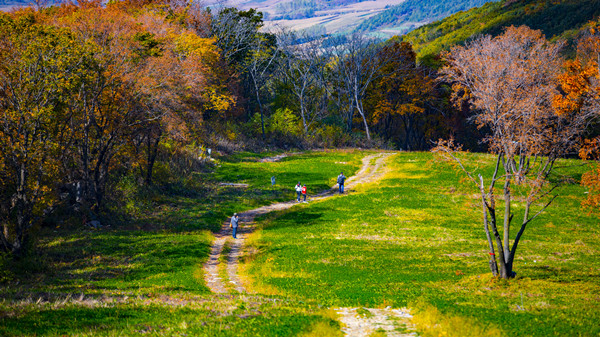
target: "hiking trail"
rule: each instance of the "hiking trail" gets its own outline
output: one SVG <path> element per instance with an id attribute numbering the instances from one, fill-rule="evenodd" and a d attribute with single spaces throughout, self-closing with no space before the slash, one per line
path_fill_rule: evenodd
<path id="1" fill-rule="evenodd" d="M 211 291 L 218 294 L 223 294 L 235 292 L 244 294 L 246 291 L 238 275 L 238 263 L 246 237 L 253 232 L 255 227 L 254 220 L 257 216 L 290 208 L 299 203 L 295 200 L 277 203 L 238 213 L 240 227 L 239 225 L 236 240 L 227 240 L 231 237 L 230 218 L 225 221 L 212 246 L 209 258 L 204 267 L 205 282 Z M 335 308 L 344 326 L 342 330 L 347 336 L 367 336 L 376 331 L 385 331 L 388 336 L 415 336 L 414 327 L 410 323 L 411 316 L 407 309 L 378 309 L 362 308 L 370 312 L 368 317 L 357 314 L 358 308 Z M 361 169 L 354 175 L 348 178 L 345 183 L 345 192 L 351 191 L 357 185 L 373 182 L 382 178 L 385 174 L 385 159 L 395 153 L 379 153 L 366 156 L 362 159 Z M 332 188 L 312 196 L 310 200 L 320 200 L 337 194 L 337 183 Z M 221 256 L 227 243 L 228 249 L 227 256 Z M 274 161 L 281 159 L 277 157 Z"/>

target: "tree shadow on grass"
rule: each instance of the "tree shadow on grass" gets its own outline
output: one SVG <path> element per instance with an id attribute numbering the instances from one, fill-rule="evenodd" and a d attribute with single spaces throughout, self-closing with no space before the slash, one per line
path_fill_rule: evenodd
<path id="1" fill-rule="evenodd" d="M 210 240 L 206 236 L 180 235 L 169 233 L 151 233 L 140 231 L 115 231 L 113 232 L 84 232 L 66 239 L 57 238 L 49 243 L 46 249 L 46 257 L 51 267 L 52 273 L 37 275 L 33 280 L 27 275 L 22 275 L 20 282 L 22 290 L 36 289 L 40 283 L 51 287 L 53 291 L 68 292 L 95 292 L 99 290 L 130 291 L 137 293 L 151 293 L 159 289 L 163 291 L 183 291 L 197 293 L 205 293 L 209 291 L 201 279 L 197 279 L 194 272 L 209 253 L 210 249 Z"/>
<path id="2" fill-rule="evenodd" d="M 289 227 L 297 227 L 310 226 L 312 225 L 323 216 L 323 213 L 317 212 L 313 212 L 306 210 L 299 210 L 297 211 L 286 211 L 278 213 L 273 216 L 272 220 L 264 224 L 264 229 L 277 229 Z"/>
<path id="3" fill-rule="evenodd" d="M 157 335 L 222 336 L 294 336 L 304 331 L 316 321 L 324 321 L 323 317 L 279 308 L 268 314 L 246 310 L 238 310 L 235 314 L 225 315 L 215 310 L 184 307 L 165 307 L 156 305 L 144 306 L 130 304 L 117 306 L 99 307 L 70 306 L 51 310 L 33 310 L 14 317 L 0 317 L 0 335 L 4 336 L 87 335 L 138 335 L 142 334 Z"/>

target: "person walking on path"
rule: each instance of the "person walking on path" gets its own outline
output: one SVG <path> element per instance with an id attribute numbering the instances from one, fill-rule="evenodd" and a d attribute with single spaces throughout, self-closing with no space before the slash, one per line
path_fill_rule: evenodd
<path id="1" fill-rule="evenodd" d="M 337 182 L 339 186 L 339 192 L 340 194 L 344 193 L 344 183 L 346 179 L 342 171 L 339 176 L 337 178 Z"/>
<path id="2" fill-rule="evenodd" d="M 307 190 L 306 185 L 303 185 L 302 190 L 301 188 L 301 192 L 303 196 L 303 201 L 306 202 Z"/>
<path id="3" fill-rule="evenodd" d="M 237 238 L 236 235 L 239 222 L 239 218 L 237 214 L 235 212 L 230 221 L 230 226 L 232 229 L 232 235 L 235 240 Z"/>
<path id="4" fill-rule="evenodd" d="M 297 202 L 301 202 L 300 201 L 302 190 L 301 184 L 299 181 L 298 183 L 295 187 L 295 190 L 297 194 Z"/>

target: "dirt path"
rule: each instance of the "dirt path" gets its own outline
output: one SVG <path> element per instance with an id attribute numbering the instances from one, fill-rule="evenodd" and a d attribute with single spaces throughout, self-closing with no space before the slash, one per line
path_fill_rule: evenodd
<path id="1" fill-rule="evenodd" d="M 358 337 L 367 337 L 378 331 L 384 332 L 386 337 L 413 337 L 418 336 L 414 326 L 411 322 L 412 317 L 407 309 L 393 309 L 389 307 L 384 309 L 362 308 L 336 308 L 335 311 L 339 315 L 339 319 L 343 326 L 342 330 L 347 336 Z"/>
<path id="2" fill-rule="evenodd" d="M 212 247 L 209 260 L 204 266 L 207 286 L 215 293 L 227 293 L 233 291 L 240 293 L 245 293 L 245 289 L 237 273 L 239 258 L 246 238 L 254 229 L 254 219 L 258 216 L 274 211 L 284 210 L 298 204 L 295 200 L 273 204 L 244 212 L 238 214 L 240 225 L 236 240 L 231 239 L 231 230 L 229 226 L 229 219 L 224 223 L 220 232 L 216 235 L 216 239 Z M 335 310 L 344 326 L 342 330 L 347 336 L 367 336 L 377 331 L 385 331 L 387 336 L 417 336 L 410 322 L 411 316 L 407 309 L 394 309 L 388 308 L 384 309 L 358 308 L 339 308 Z M 385 173 L 385 160 L 394 153 L 381 153 L 363 157 L 361 168 L 357 174 L 347 179 L 345 186 L 346 191 L 351 191 L 356 185 L 375 181 L 382 178 Z M 312 196 L 310 200 L 317 200 L 327 198 L 337 194 L 337 183 L 331 189 Z M 225 265 L 221 266 L 222 259 L 221 254 L 226 242 L 230 243 Z"/>
<path id="3" fill-rule="evenodd" d="M 272 157 L 268 157 L 260 159 L 259 162 L 275 162 L 279 161 L 284 158 L 295 155 L 300 154 L 300 152 L 295 152 L 291 153 L 283 153 Z"/>
<path id="4" fill-rule="evenodd" d="M 219 272 L 220 266 L 221 254 L 227 240 L 231 235 L 231 230 L 229 226 L 229 218 L 224 224 L 220 232 L 216 234 L 216 238 L 211 249 L 209 259 L 204 266 L 205 274 L 205 279 L 208 287 L 215 293 L 227 293 L 229 288 L 233 288 L 236 292 L 246 292 L 237 274 L 238 259 L 247 235 L 253 231 L 255 217 L 274 211 L 283 210 L 292 207 L 298 203 L 294 200 L 288 202 L 278 203 L 243 212 L 238 214 L 240 224 L 237 235 L 238 240 L 229 240 L 232 241 L 226 262 L 226 274 Z M 392 154 L 388 153 L 381 153 L 367 156 L 363 158 L 361 168 L 357 174 L 347 179 L 345 186 L 346 190 L 351 190 L 354 186 L 381 178 L 384 173 L 382 168 L 386 158 Z M 312 200 L 322 199 L 334 195 L 338 189 L 336 184 L 331 189 L 320 193 L 311 197 Z M 223 275 L 227 275 L 228 281 L 223 280 Z"/>

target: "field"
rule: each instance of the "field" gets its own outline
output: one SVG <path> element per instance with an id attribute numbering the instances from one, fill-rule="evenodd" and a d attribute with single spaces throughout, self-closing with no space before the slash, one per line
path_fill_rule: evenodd
<path id="1" fill-rule="evenodd" d="M 244 153 L 217 159 L 215 172 L 200 173 L 186 184 L 152 189 L 131 194 L 131 202 L 122 207 L 138 217 L 132 222 L 94 230 L 77 226 L 70 228 L 45 228 L 40 234 L 39 255 L 10 266 L 14 273 L 2 268 L 0 298 L 0 336 L 45 335 L 134 335 L 145 332 L 157 335 L 176 335 L 181 332 L 210 336 L 218 335 L 235 336 L 245 333 L 252 335 L 290 335 L 310 328 L 311 324 L 323 321 L 337 323 L 322 316 L 319 306 L 260 297 L 243 300 L 237 296 L 213 296 L 205 285 L 202 264 L 206 261 L 213 237 L 210 231 L 218 231 L 226 217 L 238 212 L 274 202 L 293 199 L 293 187 L 300 178 L 314 192 L 329 188 L 341 170 L 351 175 L 358 169 L 363 151 L 340 151 L 333 153 L 324 151 L 298 155 L 275 162 L 261 162 L 262 158 L 274 155 L 269 153 L 260 154 Z M 219 185 L 221 183 L 249 184 L 246 188 Z M 277 183 L 271 187 L 270 177 L 274 175 Z"/>
<path id="2" fill-rule="evenodd" d="M 79 228 L 44 228 L 40 233 L 39 255 L 13 268 L 17 272 L 1 274 L 0 336 L 118 335 L 285 336 L 296 335 L 339 335 L 340 325 L 331 307 L 411 308 L 420 335 L 509 335 L 524 336 L 575 335 L 591 336 L 600 334 L 600 261 L 596 258 L 600 248 L 598 219 L 580 209 L 585 190 L 576 182 L 585 168 L 579 161 L 560 161 L 553 179 L 563 181 L 554 204 L 528 228 L 516 259 L 517 279 L 504 281 L 492 278 L 487 265 L 487 251 L 478 200 L 461 175 L 435 161 L 430 153 L 401 153 L 389 158 L 384 179 L 359 186 L 349 194 L 304 204 L 259 218 L 258 229 L 249 239 L 241 270 L 248 294 L 211 295 L 205 283 L 202 267 L 208 256 L 213 237 L 229 214 L 293 198 L 293 185 L 300 179 L 312 193 L 330 188 L 341 169 L 349 176 L 355 174 L 366 151 L 337 151 L 296 154 L 274 162 L 261 160 L 274 154 L 244 153 L 217 159 L 214 169 L 199 174 L 182 186 L 149 190 L 133 195 L 125 210 L 136 215 L 133 222 L 95 230 Z M 490 169 L 492 157 L 470 153 L 469 157 L 486 171 Z M 275 175 L 278 183 L 271 187 L 270 176 Z M 220 183 L 248 184 L 244 186 L 227 186 Z"/>
<path id="3" fill-rule="evenodd" d="M 559 192 L 562 196 L 527 231 L 517 256 L 515 280 L 507 281 L 492 279 L 487 264 L 487 248 L 477 196 L 460 181 L 461 176 L 444 166 L 432 163 L 432 155 L 427 153 L 401 153 L 389 166 L 390 172 L 383 181 L 365 186 L 355 194 L 331 199 L 269 216 L 263 220 L 254 249 L 260 253 L 248 259 L 248 277 L 254 280 L 254 290 L 259 293 L 270 292 L 288 297 L 313 300 L 329 306 L 401 307 L 406 306 L 416 309 L 415 321 L 426 329 L 433 314 L 438 329 L 447 329 L 446 334 L 475 335 L 478 328 L 513 336 L 598 335 L 600 328 L 597 323 L 600 318 L 600 262 L 596 256 L 600 247 L 597 219 L 586 214 L 579 205 L 585 191 L 573 181 L 562 186 Z M 583 167 L 571 167 L 577 162 L 563 161 L 556 173 L 577 177 Z M 481 165 L 491 166 L 491 156 L 471 155 Z"/>

